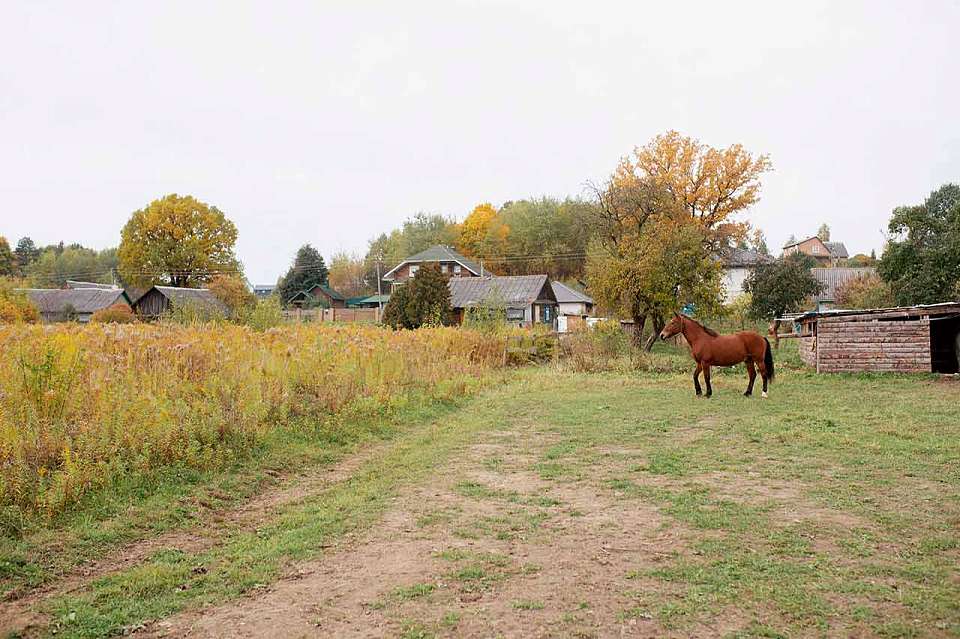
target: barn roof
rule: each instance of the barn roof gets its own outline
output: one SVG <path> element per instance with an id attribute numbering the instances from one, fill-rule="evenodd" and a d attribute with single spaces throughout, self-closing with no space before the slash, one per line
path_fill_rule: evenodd
<path id="1" fill-rule="evenodd" d="M 558 303 L 582 303 L 593 304 L 594 302 L 591 297 L 581 292 L 558 281 L 552 281 L 551 285 L 555 294 Z"/>
<path id="2" fill-rule="evenodd" d="M 476 275 L 481 275 L 481 267 L 475 262 L 467 258 L 451 247 L 444 245 L 435 245 L 403 260 L 401 263 L 382 276 L 384 280 L 389 281 L 393 279 L 393 273 L 405 264 L 431 262 L 456 262 L 460 264 Z"/>
<path id="3" fill-rule="evenodd" d="M 84 289 L 21 289 L 42 314 L 64 314 L 70 306 L 76 313 L 89 314 L 109 307 L 119 302 L 130 303 L 123 289 L 82 288 Z"/>
<path id="4" fill-rule="evenodd" d="M 209 289 L 191 288 L 163 286 L 152 287 L 169 300 L 173 305 L 180 304 L 189 304 L 220 311 L 225 311 L 226 307 Z"/>
<path id="5" fill-rule="evenodd" d="M 871 267 L 860 267 L 856 268 L 842 267 L 834 268 L 812 268 L 811 273 L 824 287 L 821 293 L 814 298 L 819 302 L 835 300 L 836 291 L 840 286 L 853 279 L 864 276 L 875 274 L 876 270 Z"/>
<path id="6" fill-rule="evenodd" d="M 935 304 L 869 309 L 833 309 L 817 311 L 811 311 L 799 314 L 785 316 L 781 319 L 797 322 L 822 317 L 837 317 L 883 315 L 960 315 L 960 302 L 944 302 Z"/>
<path id="7" fill-rule="evenodd" d="M 451 307 L 456 308 L 466 308 L 491 299 L 502 301 L 509 307 L 526 306 L 540 300 L 557 301 L 547 275 L 524 275 L 522 276 L 494 276 L 478 278 L 451 278 L 448 284 L 451 295 Z"/>

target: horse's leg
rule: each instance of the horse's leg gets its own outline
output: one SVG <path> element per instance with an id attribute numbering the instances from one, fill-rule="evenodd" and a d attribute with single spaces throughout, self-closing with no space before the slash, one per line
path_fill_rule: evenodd
<path id="1" fill-rule="evenodd" d="M 712 396 L 712 390 L 710 374 L 710 364 L 703 364 L 702 369 L 706 386 L 706 397 L 709 398 Z"/>
<path id="2" fill-rule="evenodd" d="M 702 396 L 702 389 L 699 380 L 699 376 L 702 369 L 701 363 L 698 361 L 693 377 L 694 384 L 695 390 L 697 396 Z"/>
<path id="3" fill-rule="evenodd" d="M 768 373 L 762 357 L 758 362 L 759 371 L 762 381 L 762 398 L 767 398 L 768 378 Z"/>
<path id="4" fill-rule="evenodd" d="M 744 395 L 748 397 L 752 395 L 756 374 L 755 366 L 752 359 L 748 358 L 746 361 L 746 365 L 748 373 L 748 386 L 744 394 Z"/>

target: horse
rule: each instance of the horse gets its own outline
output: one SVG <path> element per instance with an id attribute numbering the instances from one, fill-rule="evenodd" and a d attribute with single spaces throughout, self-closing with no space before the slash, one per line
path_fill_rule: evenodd
<path id="1" fill-rule="evenodd" d="M 686 315 L 675 313 L 673 317 L 660 333 L 660 338 L 664 340 L 682 333 L 691 348 L 691 353 L 697 364 L 693 377 L 696 396 L 702 396 L 699 376 L 702 370 L 706 385 L 706 398 L 712 397 L 712 390 L 710 376 L 710 366 L 732 366 L 745 361 L 749 378 L 747 390 L 743 394 L 748 397 L 752 395 L 756 375 L 755 364 L 759 369 L 762 380 L 762 397 L 767 398 L 768 382 L 772 382 L 775 373 L 771 345 L 766 338 L 753 331 L 743 331 L 730 335 L 721 335 Z"/>

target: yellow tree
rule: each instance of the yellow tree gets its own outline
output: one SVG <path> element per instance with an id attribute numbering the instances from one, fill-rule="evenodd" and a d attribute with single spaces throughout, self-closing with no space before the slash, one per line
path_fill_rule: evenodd
<path id="1" fill-rule="evenodd" d="M 489 203 L 483 203 L 476 206 L 460 226 L 460 232 L 457 244 L 459 250 L 468 256 L 490 258 L 503 255 L 510 229 L 502 220 L 497 210 Z"/>
<path id="2" fill-rule="evenodd" d="M 234 224 L 219 210 L 190 196 L 171 194 L 152 202 L 145 208 L 135 212 L 122 230 L 118 255 L 119 269 L 124 282 L 130 285 L 145 286 L 162 282 L 181 287 L 201 285 L 219 274 L 239 274 L 240 266 L 234 252 L 237 230 Z"/>
<path id="3" fill-rule="evenodd" d="M 706 244 L 715 251 L 748 237 L 749 224 L 733 217 L 759 201 L 760 176 L 773 168 L 767 155 L 752 155 L 738 143 L 720 150 L 674 131 L 670 131 L 655 138 L 643 147 L 637 147 L 631 156 L 622 159 L 612 179 L 619 187 L 629 189 L 636 180 L 646 180 L 669 195 L 680 209 L 703 228 Z"/>
<path id="4" fill-rule="evenodd" d="M 366 267 L 363 259 L 356 255 L 344 252 L 338 252 L 331 257 L 328 273 L 329 286 L 347 297 L 354 297 L 375 291 L 375 279 L 372 287 L 366 283 Z"/>

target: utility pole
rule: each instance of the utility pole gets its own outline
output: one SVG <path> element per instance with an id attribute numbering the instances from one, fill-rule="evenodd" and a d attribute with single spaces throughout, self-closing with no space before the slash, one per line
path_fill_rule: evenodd
<path id="1" fill-rule="evenodd" d="M 377 284 L 378 304 L 379 310 L 378 321 L 382 322 L 383 312 L 382 292 L 381 288 L 380 265 L 380 261 L 378 258 L 376 265 Z"/>
<path id="2" fill-rule="evenodd" d="M 483 277 L 484 275 L 483 260 L 481 257 L 480 262 L 480 270 L 481 268 L 480 276 Z"/>

